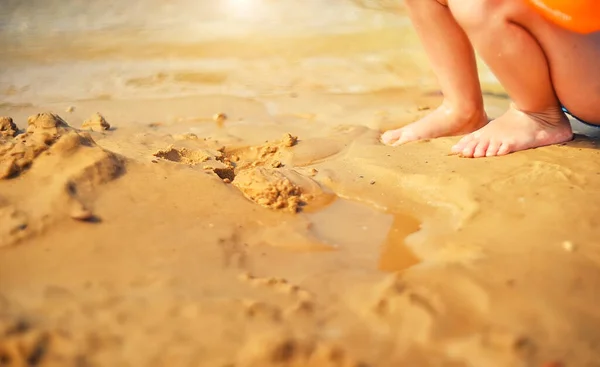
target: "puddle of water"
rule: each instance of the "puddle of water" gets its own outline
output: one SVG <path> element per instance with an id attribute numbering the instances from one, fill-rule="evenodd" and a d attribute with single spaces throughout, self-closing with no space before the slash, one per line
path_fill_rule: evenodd
<path id="1" fill-rule="evenodd" d="M 414 233 L 420 229 L 420 222 L 414 218 L 408 215 L 396 214 L 394 218 L 393 222 L 383 245 L 378 266 L 380 270 L 387 272 L 393 272 L 400 271 L 417 264 L 421 261 L 405 244 L 405 240 L 408 235 Z"/>
<path id="2" fill-rule="evenodd" d="M 305 214 L 311 219 L 313 233 L 323 242 L 347 253 L 352 257 L 367 261 L 382 271 L 389 272 L 400 271 L 421 262 L 406 245 L 404 239 L 419 229 L 419 222 L 411 216 L 400 214 L 390 214 L 375 209 L 365 204 L 339 198 L 333 203 L 319 211 Z"/>

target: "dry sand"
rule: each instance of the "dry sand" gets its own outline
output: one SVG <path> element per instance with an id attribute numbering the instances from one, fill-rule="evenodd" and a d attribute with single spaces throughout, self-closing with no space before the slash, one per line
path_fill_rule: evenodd
<path id="1" fill-rule="evenodd" d="M 31 99 L 31 89 L 7 88 L 0 117 L 0 162 L 0 366 L 372 366 L 541 366 L 600 366 L 600 246 L 600 152 L 595 140 L 579 135 L 573 142 L 494 158 L 470 160 L 446 154 L 457 138 L 443 138 L 390 148 L 378 142 L 380 131 L 405 124 L 423 115 L 442 99 L 431 85 L 374 89 L 355 93 L 328 91 L 300 81 L 312 78 L 295 69 L 296 82 L 289 91 L 250 97 L 219 94 L 135 98 L 97 97 L 55 101 Z M 509 101 L 489 87 L 486 99 L 491 115 L 498 115 Z M 181 72 L 144 80 L 158 87 Z M 13 63 L 28 52 L 15 49 L 6 63 Z M 401 71 L 407 78 L 420 71 L 415 67 Z M 32 47 L 29 55 L 44 52 Z M 272 76 L 265 84 L 281 81 Z"/>

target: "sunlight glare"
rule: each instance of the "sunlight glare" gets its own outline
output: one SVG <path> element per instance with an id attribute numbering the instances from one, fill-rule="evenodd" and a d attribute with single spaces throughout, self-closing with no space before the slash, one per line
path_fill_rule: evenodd
<path id="1" fill-rule="evenodd" d="M 257 20 L 252 18 L 257 18 L 261 16 L 263 5 L 264 5 L 261 0 L 223 0 L 226 5 L 227 9 L 226 10 L 229 15 L 234 18 L 238 19 Z"/>

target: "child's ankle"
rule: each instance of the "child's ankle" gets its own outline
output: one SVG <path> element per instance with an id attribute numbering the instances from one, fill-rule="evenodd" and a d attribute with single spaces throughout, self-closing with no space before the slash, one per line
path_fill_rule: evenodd
<path id="1" fill-rule="evenodd" d="M 468 101 L 464 101 L 457 102 L 445 99 L 440 107 L 449 115 L 451 115 L 455 118 L 466 121 L 476 121 L 478 124 L 482 119 L 487 118 L 484 107 L 482 101 L 481 103 Z"/>

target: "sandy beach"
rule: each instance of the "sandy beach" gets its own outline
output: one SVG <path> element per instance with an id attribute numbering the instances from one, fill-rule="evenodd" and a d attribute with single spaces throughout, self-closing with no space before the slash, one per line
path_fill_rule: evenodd
<path id="1" fill-rule="evenodd" d="M 411 123 L 443 100 L 424 54 L 403 10 L 383 11 L 349 1 L 233 0 L 217 2 L 182 0 L 133 2 L 7 0 L 0 18 L 0 296 L 0 366 L 172 366 L 261 367 L 265 366 L 569 367 L 600 366 L 600 154 L 596 130 L 572 123 L 577 134 L 573 142 L 493 158 L 467 159 L 447 154 L 459 137 L 428 140 L 391 148 L 378 141 L 382 131 Z M 490 73 L 482 67 L 481 78 L 489 117 L 499 116 L 511 102 Z"/>

